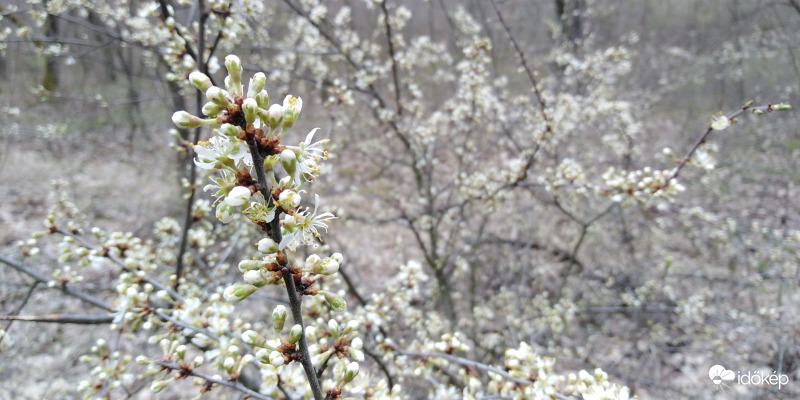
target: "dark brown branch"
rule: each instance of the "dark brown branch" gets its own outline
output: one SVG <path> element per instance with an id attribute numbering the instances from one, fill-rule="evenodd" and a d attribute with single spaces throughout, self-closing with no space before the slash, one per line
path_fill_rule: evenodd
<path id="1" fill-rule="evenodd" d="M 323 396 L 321 386 L 312 363 L 305 332 L 305 326 L 303 322 L 302 311 L 302 301 L 295 285 L 294 278 L 290 266 L 286 266 L 283 271 L 283 276 L 288 296 L 293 319 L 295 324 L 299 324 L 302 328 L 303 332 L 298 343 L 301 355 L 301 363 L 308 380 L 314 396 L 315 400 L 323 400 Z M 268 207 L 274 207 L 274 202 L 270 191 L 271 186 L 264 171 L 264 158 L 261 154 L 253 138 L 248 138 L 247 143 L 250 149 L 256 171 L 257 179 L 262 188 L 264 197 Z M 267 230 L 270 238 L 276 243 L 282 242 L 282 234 L 280 228 L 280 214 L 277 210 Z"/>

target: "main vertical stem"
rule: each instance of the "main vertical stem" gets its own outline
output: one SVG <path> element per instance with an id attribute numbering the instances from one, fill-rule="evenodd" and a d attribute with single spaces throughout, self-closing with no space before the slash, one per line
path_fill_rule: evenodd
<path id="1" fill-rule="evenodd" d="M 310 385 L 315 400 L 323 400 L 324 398 L 320 384 L 314 367 L 312 363 L 305 334 L 305 326 L 303 322 L 302 311 L 302 301 L 295 285 L 293 274 L 291 272 L 291 265 L 287 265 L 284 269 L 283 276 L 289 300 L 291 310 L 294 322 L 303 328 L 303 333 L 300 338 L 299 345 L 301 357 L 301 363 Z M 262 188 L 263 194 L 268 206 L 273 206 L 273 199 L 270 193 L 270 186 L 267 180 L 264 171 L 264 159 L 261 155 L 255 142 L 252 138 L 248 138 L 247 142 L 250 149 L 258 181 Z M 276 243 L 280 243 L 282 239 L 279 222 L 280 214 L 276 212 L 274 218 L 271 222 L 268 231 L 269 237 Z"/>

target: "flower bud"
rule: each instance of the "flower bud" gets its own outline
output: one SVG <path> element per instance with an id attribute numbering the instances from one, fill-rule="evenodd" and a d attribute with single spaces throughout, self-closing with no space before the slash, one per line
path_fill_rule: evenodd
<path id="1" fill-rule="evenodd" d="M 264 88 L 266 84 L 266 75 L 262 72 L 258 72 L 252 76 L 249 82 L 247 96 L 249 98 L 253 98 L 257 96 Z"/>
<path id="2" fill-rule="evenodd" d="M 269 107 L 268 112 L 267 124 L 271 129 L 275 129 L 280 125 L 284 112 L 283 107 L 277 104 L 274 104 Z"/>
<path id="3" fill-rule="evenodd" d="M 340 327 L 337 321 L 333 319 L 332 319 L 328 321 L 328 330 L 331 335 L 332 335 L 334 340 L 339 338 L 340 332 Z"/>
<path id="4" fill-rule="evenodd" d="M 201 72 L 197 71 L 193 71 L 193 72 L 189 74 L 189 80 L 192 85 L 200 91 L 205 92 L 213 85 L 209 77 L 205 74 Z"/>
<path id="5" fill-rule="evenodd" d="M 339 270 L 339 264 L 334 259 L 330 258 L 326 258 L 326 259 L 322 261 L 319 267 L 318 271 L 314 272 L 325 275 L 331 275 L 335 273 Z"/>
<path id="6" fill-rule="evenodd" d="M 300 204 L 301 200 L 301 196 L 296 192 L 292 190 L 288 189 L 287 190 L 283 190 L 280 194 L 277 202 L 279 206 L 285 210 L 295 209 Z"/>
<path id="7" fill-rule="evenodd" d="M 283 328 L 287 317 L 287 312 L 286 307 L 282 305 L 277 305 L 273 311 L 272 315 L 273 327 L 276 332 L 280 332 Z"/>
<path id="8" fill-rule="evenodd" d="M 297 160 L 296 153 L 289 149 L 284 149 L 280 154 L 280 159 L 281 163 L 289 176 L 290 177 L 294 176 L 296 170 L 297 164 Z"/>
<path id="9" fill-rule="evenodd" d="M 359 365 L 357 362 L 353 361 L 354 362 L 351 362 L 347 365 L 346 370 L 344 374 L 344 383 L 348 383 L 352 381 L 359 372 Z"/>
<path id="10" fill-rule="evenodd" d="M 720 114 L 721 115 L 717 115 L 712 119 L 710 127 L 714 130 L 723 130 L 730 126 L 730 122 L 729 118 L 725 116 Z"/>
<path id="11" fill-rule="evenodd" d="M 211 86 L 205 93 L 208 100 L 214 103 L 223 108 L 231 108 L 233 105 L 230 100 L 227 92 L 215 86 Z"/>
<path id="12" fill-rule="evenodd" d="M 256 352 L 255 356 L 258 361 L 264 364 L 269 363 L 269 350 L 265 348 L 261 348 Z"/>
<path id="13" fill-rule="evenodd" d="M 155 381 L 151 384 L 150 389 L 153 393 L 158 393 L 164 389 L 173 379 L 165 379 L 163 380 L 159 380 Z"/>
<path id="14" fill-rule="evenodd" d="M 278 250 L 278 245 L 275 241 L 268 237 L 261 239 L 257 244 L 259 252 L 266 254 L 275 254 Z"/>
<path id="15" fill-rule="evenodd" d="M 284 100 L 283 103 L 284 112 L 283 125 L 284 130 L 287 130 L 293 126 L 294 122 L 298 119 L 300 112 L 302 109 L 302 99 L 298 97 L 294 97 L 290 95 L 287 95 Z"/>
<path id="16" fill-rule="evenodd" d="M 240 60 L 236 55 L 232 55 L 232 54 L 225 57 L 225 66 L 228 71 L 228 76 L 237 81 L 241 82 L 242 65 Z"/>
<path id="17" fill-rule="evenodd" d="M 252 285 L 244 285 L 236 283 L 226 288 L 223 295 L 224 295 L 225 300 L 231 303 L 240 301 L 244 299 L 259 289 Z"/>
<path id="18" fill-rule="evenodd" d="M 222 124 L 220 128 L 219 129 L 225 136 L 230 137 L 237 137 L 240 133 L 240 128 L 231 124 L 225 123 L 227 124 Z"/>
<path id="19" fill-rule="evenodd" d="M 321 263 L 321 259 L 318 255 L 314 254 L 311 254 L 313 255 L 308 256 L 306 260 L 305 261 L 304 268 L 311 271 L 316 272 L 319 267 L 320 261 Z"/>
<path id="20" fill-rule="evenodd" d="M 179 345 L 176 349 L 176 353 L 178 360 L 182 360 L 184 359 L 187 348 L 185 345 Z"/>
<path id="21" fill-rule="evenodd" d="M 277 351 L 274 351 L 270 353 L 269 358 L 269 363 L 275 367 L 279 367 L 285 363 L 284 355 Z"/>
<path id="22" fill-rule="evenodd" d="M 261 270 L 251 270 L 247 271 L 243 274 L 243 278 L 245 282 L 254 286 L 260 288 L 266 285 L 266 280 Z"/>
<path id="23" fill-rule="evenodd" d="M 231 206 L 223 202 L 224 203 L 220 203 L 216 206 L 215 215 L 222 223 L 226 224 L 232 221 L 235 215 L 236 207 Z"/>
<path id="24" fill-rule="evenodd" d="M 227 195 L 224 201 L 229 205 L 234 207 L 238 207 L 248 203 L 251 196 L 251 190 L 243 186 L 235 186 Z"/>
<path id="25" fill-rule="evenodd" d="M 265 90 L 261 90 L 255 95 L 255 99 L 259 107 L 263 109 L 268 109 L 269 107 L 269 96 L 267 91 Z"/>
<path id="26" fill-rule="evenodd" d="M 196 356 L 193 360 L 192 364 L 193 368 L 197 368 L 200 366 L 204 363 L 204 359 L 203 356 Z"/>
<path id="27" fill-rule="evenodd" d="M 223 367 L 229 374 L 232 372 L 233 368 L 235 365 L 235 359 L 232 357 L 226 357 L 223 362 Z"/>
<path id="28" fill-rule="evenodd" d="M 771 110 L 776 111 L 787 111 L 792 109 L 791 105 L 787 103 L 781 103 L 779 104 L 775 104 L 771 105 Z"/>
<path id="29" fill-rule="evenodd" d="M 325 299 L 331 307 L 334 312 L 343 312 L 346 308 L 346 302 L 343 297 L 331 292 L 323 291 L 318 292 L 324 295 Z"/>
<path id="30" fill-rule="evenodd" d="M 222 111 L 222 107 L 221 107 L 215 103 L 211 102 L 207 102 L 203 107 L 202 109 L 202 113 L 207 116 L 211 117 L 215 117 Z"/>
<path id="31" fill-rule="evenodd" d="M 266 339 L 253 330 L 246 330 L 242 335 L 242 341 L 250 345 L 262 347 L 266 341 Z"/>
<path id="32" fill-rule="evenodd" d="M 249 125 L 253 124 L 257 117 L 258 107 L 257 103 L 253 98 L 248 98 L 244 100 L 242 106 L 242 110 L 243 110 L 246 122 Z"/>
<path id="33" fill-rule="evenodd" d="M 337 262 L 337 263 L 341 265 L 343 262 L 343 258 L 342 254 L 337 252 L 331 255 L 330 258 Z"/>
<path id="34" fill-rule="evenodd" d="M 191 129 L 206 125 L 208 125 L 217 122 L 213 119 L 203 119 L 192 115 L 185 111 L 178 111 L 173 114 L 172 119 L 173 123 L 180 129 Z"/>
<path id="35" fill-rule="evenodd" d="M 292 345 L 296 343 L 301 339 L 303 332 L 302 326 L 298 324 L 295 324 L 291 329 L 289 336 L 289 341 Z"/>

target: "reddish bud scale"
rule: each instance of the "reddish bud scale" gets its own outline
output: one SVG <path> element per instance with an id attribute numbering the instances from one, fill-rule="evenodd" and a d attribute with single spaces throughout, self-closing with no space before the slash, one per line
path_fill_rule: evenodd
<path id="1" fill-rule="evenodd" d="M 258 135 L 255 136 L 256 143 L 258 144 L 259 150 L 263 155 L 268 156 L 278 154 L 282 151 L 282 147 L 279 143 L 279 139 L 275 136 L 270 138 L 266 138 L 264 131 L 259 129 L 256 133 L 260 132 L 260 136 Z"/>
<path id="2" fill-rule="evenodd" d="M 279 251 L 276 255 L 276 262 L 282 266 L 288 266 L 288 259 L 286 255 L 283 251 Z"/>
<path id="3" fill-rule="evenodd" d="M 265 267 L 268 271 L 273 272 L 280 272 L 282 268 L 279 264 L 274 263 L 270 263 L 265 266 Z"/>

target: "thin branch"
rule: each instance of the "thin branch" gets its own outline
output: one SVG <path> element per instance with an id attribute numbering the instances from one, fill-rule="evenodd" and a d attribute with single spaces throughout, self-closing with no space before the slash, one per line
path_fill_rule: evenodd
<path id="1" fill-rule="evenodd" d="M 429 358 L 441 358 L 457 364 L 497 374 L 515 383 L 523 385 L 528 385 L 532 384 L 532 381 L 524 379 L 515 378 L 506 371 L 497 367 L 491 366 L 464 358 L 445 353 L 437 353 L 419 352 L 400 350 L 396 345 L 386 343 L 390 348 L 399 354 L 412 357 Z"/>
<path id="2" fill-rule="evenodd" d="M 386 1 L 382 1 L 381 6 L 384 16 L 384 22 L 388 45 L 389 57 L 391 62 L 393 83 L 395 90 L 395 98 L 398 116 L 401 115 L 403 111 L 401 99 L 399 75 L 397 66 L 396 55 L 394 44 L 392 30 L 390 22 L 390 18 Z"/>
<path id="3" fill-rule="evenodd" d="M 0 316 L 0 320 L 16 321 L 33 322 L 52 323 L 77 324 L 89 325 L 104 324 L 112 322 L 114 317 L 113 315 L 86 315 L 64 314 L 51 314 L 53 315 L 39 316 L 22 316 L 16 315 Z"/>
<path id="4" fill-rule="evenodd" d="M 228 387 L 241 392 L 253 398 L 263 400 L 270 400 L 270 398 L 262 394 L 248 388 L 236 380 L 232 381 L 220 379 L 182 367 L 180 364 L 161 361 L 156 361 L 155 363 L 163 368 L 167 369 L 180 371 L 181 374 L 184 374 L 197 377 L 218 385 Z"/>
<path id="5" fill-rule="evenodd" d="M 30 286 L 22 302 L 13 313 L 13 315 L 19 315 L 23 309 L 27 304 L 36 288 L 41 282 L 36 279 Z M 1 343 L 10 327 L 14 324 L 12 319 L 5 327 L 4 330 L 0 336 L 0 341 Z"/>
<path id="6" fill-rule="evenodd" d="M 539 109 L 543 119 L 547 122 L 546 128 L 549 133 L 554 133 L 550 117 L 546 114 L 546 104 L 542 95 L 538 87 L 538 83 L 531 69 L 528 64 L 524 54 L 511 32 L 510 28 L 503 18 L 502 14 L 498 8 L 495 0 L 492 0 L 491 3 L 497 15 L 500 22 L 507 34 L 516 52 L 520 58 L 523 67 L 531 83 L 538 101 Z"/>
<path id="7" fill-rule="evenodd" d="M 101 308 L 108 311 L 113 311 L 111 305 L 102 300 L 91 295 L 72 288 L 68 284 L 54 286 L 58 289 L 67 294 L 78 298 L 97 307 Z M 0 262 L 4 263 L 21 272 L 33 278 L 38 282 L 48 283 L 51 279 L 25 266 L 21 263 L 15 261 L 0 254 Z"/>
<path id="8" fill-rule="evenodd" d="M 692 147 L 676 168 L 673 171 L 665 180 L 660 187 L 656 189 L 653 193 L 657 192 L 664 189 L 678 176 L 680 172 L 687 164 L 698 149 L 707 139 L 713 129 L 709 126 L 704 133 L 700 136 Z M 736 117 L 749 110 L 755 113 L 758 112 L 769 112 L 773 111 L 772 104 L 754 107 L 748 104 L 744 106 L 739 110 L 726 117 L 732 122 Z"/>
<path id="9" fill-rule="evenodd" d="M 156 289 L 165 291 L 174 299 L 182 302 L 185 301 L 184 297 L 179 294 L 174 290 L 163 284 L 147 276 L 141 278 L 146 282 L 151 284 Z M 87 240 L 80 236 L 71 232 L 56 227 L 56 232 L 72 238 L 89 250 L 97 250 L 97 247 L 90 244 Z M 102 253 L 110 260 L 127 272 L 135 272 L 132 268 L 127 265 L 124 261 L 110 251 L 106 251 Z"/>

